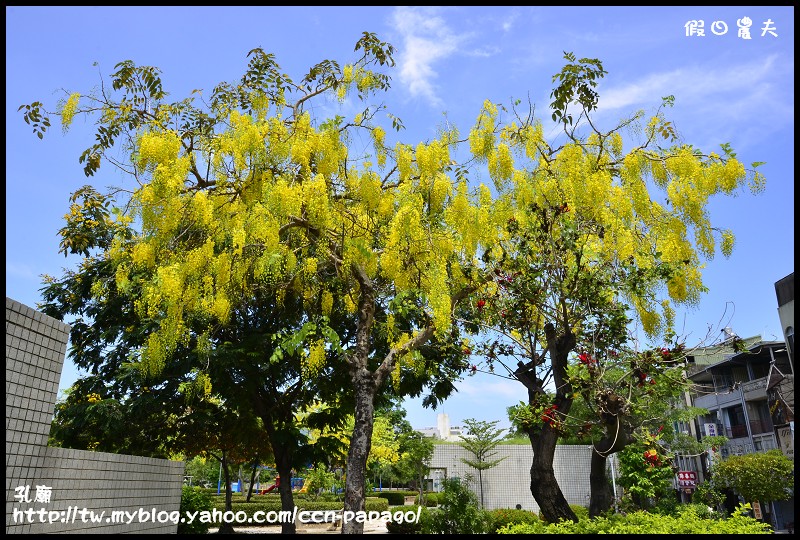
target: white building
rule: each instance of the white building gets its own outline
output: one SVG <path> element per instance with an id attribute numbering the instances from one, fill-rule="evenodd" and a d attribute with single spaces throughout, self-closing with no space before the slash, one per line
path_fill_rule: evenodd
<path id="1" fill-rule="evenodd" d="M 445 413 L 439 413 L 437 416 L 437 426 L 418 429 L 416 431 L 427 437 L 445 441 L 456 442 L 461 440 L 460 435 L 464 432 L 462 426 L 457 426 L 451 427 L 449 421 L 449 416 Z"/>

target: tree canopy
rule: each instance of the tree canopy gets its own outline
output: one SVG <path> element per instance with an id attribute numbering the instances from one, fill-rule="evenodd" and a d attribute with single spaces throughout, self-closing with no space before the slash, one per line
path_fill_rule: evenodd
<path id="1" fill-rule="evenodd" d="M 545 424 L 527 431 L 534 449 L 530 488 L 548 521 L 575 517 L 557 486 L 552 464 L 559 427 L 577 395 L 581 377 L 569 369 L 571 355 L 581 350 L 600 359 L 623 346 L 632 319 L 651 337 L 675 341 L 675 307 L 695 305 L 703 292 L 702 267 L 719 252 L 728 257 L 734 246 L 733 232 L 712 224 L 708 205 L 713 197 L 763 189 L 764 179 L 754 162 L 749 172 L 726 143 L 719 152 L 703 150 L 683 141 L 665 114 L 675 99 L 667 95 L 652 115 L 639 111 L 606 129 L 597 123 L 598 81 L 606 75 L 600 60 L 565 54 L 566 66 L 552 78 L 551 119 L 564 129 L 550 142 L 532 106 L 522 115 L 519 100 L 508 107 L 486 100 L 466 139 L 448 123 L 434 140 L 388 145 L 386 128 L 402 129 L 402 121 L 371 100 L 389 89 L 394 47 L 364 31 L 349 65 L 323 59 L 299 79 L 283 73 L 273 55 L 259 48 L 249 51 L 246 72 L 238 82 L 218 84 L 206 100 L 200 90 L 180 101 L 169 102 L 157 68 L 124 61 L 116 65 L 110 83 L 87 95 L 69 92 L 57 112 L 65 129 L 78 114 L 96 119 L 96 140 L 79 158 L 88 177 L 108 162 L 135 180 L 137 187 L 110 213 L 89 191 L 68 215 L 62 250 L 88 255 L 92 231 L 102 228 L 102 259 L 113 268 L 113 279 L 93 283 L 90 293 L 98 299 L 127 297 L 142 328 L 128 361 L 146 376 L 158 376 L 181 349 L 209 361 L 195 373 L 195 381 L 224 381 L 210 374 L 222 360 L 219 351 L 260 354 L 240 346 L 249 316 L 268 305 L 287 313 L 287 325 L 262 334 L 262 354 L 271 366 L 288 364 L 295 382 L 312 392 L 314 383 L 346 371 L 354 405 L 354 422 L 347 461 L 346 510 L 364 510 L 364 475 L 371 446 L 377 395 L 430 392 L 430 405 L 450 393 L 472 350 L 467 336 L 488 329 L 494 336 L 478 348 L 491 372 L 500 364 L 528 389 L 530 407 L 548 406 Z M 357 100 L 365 107 L 352 117 L 320 115 L 309 105 L 323 96 Z M 41 102 L 19 107 L 39 137 L 50 127 L 49 114 Z M 231 385 L 264 373 L 239 369 Z M 467 145 L 469 156 L 459 163 L 454 150 Z M 249 388 L 256 406 L 266 410 L 255 389 Z M 349 523 L 345 532 L 360 532 L 361 524 Z M 474 180 L 486 172 L 491 186 Z"/>

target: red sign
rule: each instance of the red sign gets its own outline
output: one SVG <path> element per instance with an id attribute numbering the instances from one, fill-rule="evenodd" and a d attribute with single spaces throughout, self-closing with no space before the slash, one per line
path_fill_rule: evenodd
<path id="1" fill-rule="evenodd" d="M 678 471 L 678 482 L 680 487 L 696 487 L 697 475 L 696 471 Z"/>

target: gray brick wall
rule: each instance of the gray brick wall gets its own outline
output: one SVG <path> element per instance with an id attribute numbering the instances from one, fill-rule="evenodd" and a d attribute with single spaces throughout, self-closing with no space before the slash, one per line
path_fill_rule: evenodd
<path id="1" fill-rule="evenodd" d="M 483 471 L 483 496 L 486 509 L 513 508 L 520 503 L 523 509 L 538 512 L 540 508 L 530 492 L 530 470 L 533 458 L 532 448 L 528 445 L 498 445 L 495 449 L 496 455 L 490 457 L 491 460 L 504 458 L 497 466 Z M 556 449 L 554 460 L 554 471 L 562 492 L 569 503 L 588 507 L 590 492 L 589 482 L 591 446 L 558 445 Z M 468 473 L 476 479 L 470 486 L 480 500 L 480 491 L 478 487 L 478 471 L 462 462 L 462 458 L 474 460 L 474 456 L 467 450 L 456 444 L 439 444 L 434 447 L 434 455 L 431 462 L 432 476 L 436 477 L 436 469 L 442 471 L 442 477 L 456 477 L 465 478 Z"/>
<path id="2" fill-rule="evenodd" d="M 69 326 L 6 297 L 6 533 L 175 533 L 178 527 L 171 522 L 160 523 L 152 518 L 153 508 L 163 519 L 163 512 L 175 512 L 179 509 L 183 471 L 183 462 L 71 449 L 48 447 L 47 443 L 69 334 Z M 100 523 L 83 523 L 78 513 L 74 522 L 71 518 L 76 508 L 106 513 Z M 137 517 L 129 523 L 111 523 L 109 517 L 112 511 L 137 512 Z M 53 514 L 45 514 L 45 523 L 40 523 L 38 514 L 33 515 L 35 523 L 19 516 L 20 511 L 42 508 Z M 51 487 L 49 501 L 35 502 L 37 486 Z M 29 486 L 28 503 L 18 500 L 16 487 Z M 152 514 L 146 523 L 139 519 L 140 508 Z M 55 512 L 62 512 L 71 519 L 66 524 L 56 517 Z M 19 518 L 14 521 L 14 510 Z M 49 523 L 50 515 L 56 520 Z"/>

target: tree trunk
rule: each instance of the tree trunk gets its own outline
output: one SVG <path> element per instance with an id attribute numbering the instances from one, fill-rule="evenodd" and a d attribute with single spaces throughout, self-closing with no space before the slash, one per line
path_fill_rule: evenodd
<path id="1" fill-rule="evenodd" d="M 291 428 L 294 421 L 294 409 L 291 399 L 284 401 L 271 395 L 254 391 L 252 395 L 254 408 L 261 419 L 273 452 L 277 471 L 281 481 L 278 491 L 281 497 L 281 511 L 294 512 L 294 502 L 291 487 L 291 473 L 293 456 L 291 442 L 287 443 L 287 434 L 292 433 Z M 282 523 L 282 534 L 296 534 L 296 525 L 291 519 L 289 523 Z"/>
<path id="2" fill-rule="evenodd" d="M 252 495 L 254 487 L 256 475 L 259 465 L 257 461 L 253 466 L 247 497 L 245 501 L 250 502 Z"/>
<path id="3" fill-rule="evenodd" d="M 222 465 L 226 488 L 225 503 L 225 512 L 232 511 L 232 488 L 229 467 L 225 451 L 223 449 L 222 454 Z M 218 531 L 218 534 L 232 534 L 235 532 L 232 523 L 225 523 L 223 520 Z"/>
<path id="4" fill-rule="evenodd" d="M 481 505 L 481 509 L 485 509 L 484 498 L 483 488 L 482 475 L 482 469 L 478 469 L 479 475 L 479 485 L 480 489 Z"/>
<path id="5" fill-rule="evenodd" d="M 534 454 L 531 470 L 531 492 L 535 499 L 545 520 L 551 523 L 556 523 L 563 519 L 578 522 L 577 518 L 563 494 L 555 476 L 553 464 L 556 445 L 559 435 L 558 430 L 544 422 L 541 426 L 530 427 L 526 430 L 530 440 Z M 566 376 L 567 356 L 576 344 L 575 336 L 568 331 L 559 336 L 553 323 L 547 323 L 544 328 L 556 392 L 555 403 L 559 415 L 567 415 L 573 402 L 571 386 Z M 529 404 L 534 405 L 538 396 L 545 395 L 542 382 L 535 376 L 535 360 L 527 365 L 520 364 L 520 369 L 514 374 L 528 389 Z"/>
<path id="6" fill-rule="evenodd" d="M 608 416 L 603 418 L 605 433 L 605 437 L 593 445 L 591 461 L 590 484 L 590 502 L 589 513 L 590 517 L 596 517 L 607 511 L 612 507 L 615 495 L 611 484 L 606 473 L 607 458 L 635 441 L 632 434 L 633 428 L 620 420 L 619 416 Z"/>
<path id="7" fill-rule="evenodd" d="M 288 511 L 293 513 L 294 509 L 293 493 L 291 485 L 292 481 L 292 469 L 290 453 L 283 447 L 277 447 L 273 446 L 278 474 L 280 479 L 280 484 L 278 487 L 281 499 L 281 508 L 283 512 Z M 292 520 L 282 523 L 282 534 L 296 534 L 296 525 Z"/>
<path id="8" fill-rule="evenodd" d="M 534 454 L 533 462 L 530 471 L 531 479 L 530 490 L 539 507 L 542 515 L 547 522 L 556 523 L 563 519 L 578 522 L 577 517 L 569 505 L 556 479 L 553 466 L 554 457 L 558 433 L 548 425 L 544 425 L 540 434 L 534 434 L 533 430 L 529 430 L 529 436 Z"/>
<path id="9" fill-rule="evenodd" d="M 607 457 L 592 450 L 591 455 L 590 488 L 590 499 L 589 514 L 591 518 L 599 516 L 606 512 L 612 507 L 614 495 L 612 486 L 606 474 L 606 467 Z"/>
<path id="10" fill-rule="evenodd" d="M 365 476 L 367 459 L 371 448 L 371 443 L 374 421 L 374 401 L 375 387 L 371 374 L 363 367 L 354 374 L 355 400 L 355 416 L 354 427 L 347 458 L 344 508 L 345 512 L 361 512 L 365 510 Z M 357 523 L 354 519 L 342 524 L 342 534 L 363 534 L 363 523 Z"/>

